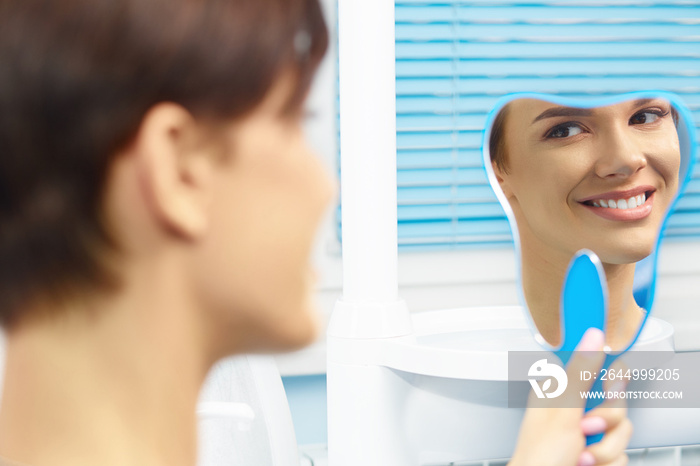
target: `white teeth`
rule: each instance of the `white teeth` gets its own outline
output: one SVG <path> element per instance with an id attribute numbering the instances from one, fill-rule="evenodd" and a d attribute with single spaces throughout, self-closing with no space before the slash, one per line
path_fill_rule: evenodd
<path id="1" fill-rule="evenodd" d="M 625 199 L 620 199 L 616 200 L 610 199 L 598 199 L 594 201 L 591 201 L 592 205 L 596 207 L 612 208 L 623 209 L 632 209 L 643 205 L 646 201 L 646 196 L 644 192 L 642 194 Z"/>

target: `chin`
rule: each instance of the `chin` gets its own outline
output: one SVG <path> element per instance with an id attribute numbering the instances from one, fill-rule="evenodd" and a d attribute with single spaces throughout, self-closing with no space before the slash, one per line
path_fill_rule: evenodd
<path id="1" fill-rule="evenodd" d="M 296 319 L 288 325 L 281 331 L 285 332 L 276 334 L 277 351 L 293 351 L 298 350 L 310 345 L 318 338 L 320 331 L 320 325 L 317 318 L 315 309 L 306 311 Z"/>
<path id="2" fill-rule="evenodd" d="M 298 294 L 294 299 L 287 300 L 286 304 L 279 304 L 277 318 L 269 322 L 268 327 L 269 343 L 274 346 L 276 351 L 292 351 L 300 349 L 313 343 L 318 338 L 321 328 L 320 316 L 311 292 Z"/>
<path id="3" fill-rule="evenodd" d="M 234 313 L 229 312 L 224 320 L 219 320 L 213 325 L 212 340 L 219 342 L 220 346 L 214 346 L 217 358 L 235 354 L 248 353 L 259 353 L 264 354 L 288 352 L 298 350 L 313 343 L 318 337 L 321 327 L 315 306 L 300 304 L 294 305 L 288 301 L 285 303 L 277 302 L 268 306 L 258 306 L 250 310 L 242 319 Z"/>
<path id="4" fill-rule="evenodd" d="M 603 263 L 620 265 L 627 264 L 632 264 L 640 261 L 648 257 L 653 252 L 653 247 L 649 245 L 650 246 L 643 246 L 631 248 L 622 246 L 614 250 L 608 250 L 598 255 Z"/>

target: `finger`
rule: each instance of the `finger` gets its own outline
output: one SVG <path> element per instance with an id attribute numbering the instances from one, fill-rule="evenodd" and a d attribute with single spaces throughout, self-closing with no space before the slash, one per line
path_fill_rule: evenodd
<path id="1" fill-rule="evenodd" d="M 617 359 L 611 366 L 608 371 L 609 377 L 604 381 L 603 386 L 606 391 L 620 391 L 625 390 L 629 380 L 624 377 L 629 367 L 620 359 Z"/>
<path id="2" fill-rule="evenodd" d="M 598 407 L 587 413 L 581 421 L 581 427 L 583 432 L 587 435 L 593 435 L 613 428 L 626 418 L 627 414 L 627 409 L 626 402 L 620 399 L 607 401 Z"/>
<path id="3" fill-rule="evenodd" d="M 628 455 L 624 454 L 619 457 L 611 462 L 606 463 L 602 464 L 598 464 L 595 466 L 626 466 L 629 464 L 629 460 Z"/>
<path id="4" fill-rule="evenodd" d="M 605 422 L 606 426 L 606 430 L 615 426 L 627 416 L 627 405 L 626 401 L 622 396 L 618 397 L 610 396 L 614 392 L 623 393 L 627 382 L 623 380 L 610 381 L 611 382 L 606 390 L 609 396 L 606 401 L 591 411 L 587 413 L 585 417 L 582 421 L 582 429 L 587 433 L 587 427 L 594 429 L 599 425 L 599 421 L 593 420 L 595 417 L 602 418 Z M 586 419 L 591 418 L 591 420 Z"/>
<path id="5" fill-rule="evenodd" d="M 567 404 L 571 406 L 583 406 L 586 400 L 581 397 L 580 392 L 589 391 L 593 383 L 593 377 L 586 381 L 582 374 L 586 371 L 593 373 L 598 372 L 603 363 L 605 356 L 603 352 L 604 338 L 604 333 L 600 330 L 595 328 L 591 328 L 586 331 L 570 360 L 566 371 L 569 383 L 566 393 L 567 400 Z"/>
<path id="6" fill-rule="evenodd" d="M 608 428 L 609 424 L 607 420 L 602 417 L 596 416 L 587 416 L 580 420 L 580 427 L 583 434 L 587 436 L 591 436 L 599 434 L 605 432 Z"/>
<path id="7" fill-rule="evenodd" d="M 607 431 L 600 442 L 592 445 L 585 450 L 590 453 L 595 459 L 597 464 L 604 464 L 613 462 L 622 454 L 627 447 L 633 431 L 632 423 L 629 419 L 625 419 L 614 428 Z"/>

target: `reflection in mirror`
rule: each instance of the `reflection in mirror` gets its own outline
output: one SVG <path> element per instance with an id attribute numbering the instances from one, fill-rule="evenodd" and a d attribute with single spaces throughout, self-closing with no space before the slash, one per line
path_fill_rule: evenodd
<path id="1" fill-rule="evenodd" d="M 606 275 L 608 290 L 608 318 L 606 324 L 606 343 L 614 350 L 622 350 L 634 341 L 647 313 L 644 300 L 634 297 L 635 265 L 654 254 L 661 228 L 687 171 L 689 155 L 679 142 L 679 105 L 665 97 L 637 94 L 632 98 L 608 102 L 603 106 L 593 107 L 547 96 L 533 96 L 508 99 L 494 111 L 487 136 L 489 144 L 484 149 L 492 185 L 509 217 L 520 255 L 522 292 L 533 322 L 542 338 L 555 348 L 561 343 L 560 304 L 562 286 L 570 259 L 581 249 L 590 249 L 600 257 Z"/>

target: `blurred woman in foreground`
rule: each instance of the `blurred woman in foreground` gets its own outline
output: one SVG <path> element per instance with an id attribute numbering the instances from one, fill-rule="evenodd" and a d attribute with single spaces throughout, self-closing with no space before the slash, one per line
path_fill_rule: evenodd
<path id="1" fill-rule="evenodd" d="M 312 342 L 318 331 L 309 260 L 315 229 L 333 194 L 332 184 L 306 143 L 301 126 L 302 106 L 317 66 L 327 47 L 327 32 L 317 0 L 0 0 L 0 319 L 7 333 L 6 377 L 0 416 L 0 456 L 32 466 L 193 465 L 196 460 L 196 405 L 199 389 L 210 367 L 223 356 L 246 352 L 291 350 Z M 584 447 L 580 410 L 540 410 L 527 420 L 529 432 L 552 430 L 552 434 L 518 448 L 520 458 L 536 458 L 560 448 L 575 465 Z M 630 429 L 622 407 L 612 407 L 595 417 L 616 443 L 602 444 L 599 458 L 619 458 Z M 603 341 L 594 340 L 590 349 L 599 349 Z"/>

